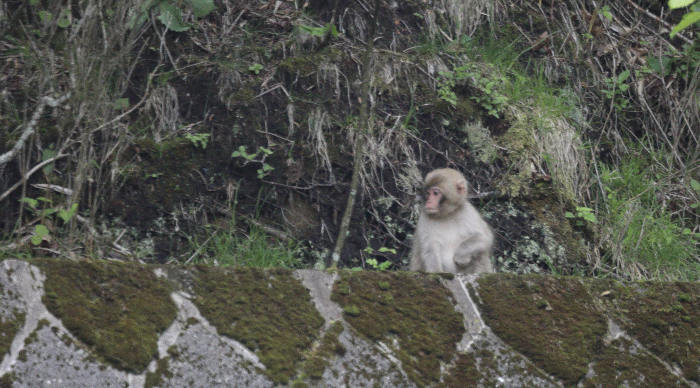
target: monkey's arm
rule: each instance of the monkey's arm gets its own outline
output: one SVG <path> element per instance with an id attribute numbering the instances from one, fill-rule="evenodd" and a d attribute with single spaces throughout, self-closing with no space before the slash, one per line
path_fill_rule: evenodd
<path id="1" fill-rule="evenodd" d="M 455 252 L 453 259 L 458 266 L 469 266 L 478 265 L 477 261 L 483 261 L 484 257 L 488 259 L 490 265 L 490 256 L 493 238 L 490 233 L 475 233 L 459 245 Z"/>
<path id="2" fill-rule="evenodd" d="M 416 236 L 414 236 L 414 240 L 410 254 L 409 271 L 419 271 L 424 269 L 423 264 L 421 260 L 421 249 L 420 242 Z"/>

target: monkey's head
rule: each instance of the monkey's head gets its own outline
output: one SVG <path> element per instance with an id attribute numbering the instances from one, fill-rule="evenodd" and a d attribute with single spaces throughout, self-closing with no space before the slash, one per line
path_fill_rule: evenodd
<path id="1" fill-rule="evenodd" d="M 456 170 L 448 168 L 434 170 L 426 175 L 423 188 L 426 199 L 424 210 L 425 214 L 433 218 L 443 218 L 462 208 L 467 199 L 467 185 L 466 180 L 462 174 Z"/>

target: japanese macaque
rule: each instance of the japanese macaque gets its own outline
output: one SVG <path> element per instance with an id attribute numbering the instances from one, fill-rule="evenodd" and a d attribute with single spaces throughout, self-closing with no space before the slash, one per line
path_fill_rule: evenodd
<path id="1" fill-rule="evenodd" d="M 444 272 L 472 274 L 494 272 L 490 257 L 493 241 L 493 232 L 477 211 L 467 200 L 467 182 L 463 175 L 455 169 L 444 168 L 432 171 L 426 176 L 423 189 L 426 196 L 425 203 L 418 221 L 414 235 L 409 267 L 411 271 Z"/>

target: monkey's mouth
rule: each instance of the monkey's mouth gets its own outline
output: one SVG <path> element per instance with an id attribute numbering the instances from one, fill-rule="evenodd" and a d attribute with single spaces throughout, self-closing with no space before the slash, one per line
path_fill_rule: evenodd
<path id="1" fill-rule="evenodd" d="M 428 214 L 435 214 L 439 212 L 440 211 L 436 208 L 425 208 L 425 212 Z"/>

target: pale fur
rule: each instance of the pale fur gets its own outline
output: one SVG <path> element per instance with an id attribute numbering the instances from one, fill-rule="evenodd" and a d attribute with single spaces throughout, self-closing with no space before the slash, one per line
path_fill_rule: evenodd
<path id="1" fill-rule="evenodd" d="M 423 209 L 415 231 L 409 269 L 413 271 L 463 273 L 472 274 L 490 272 L 494 272 L 490 257 L 493 241 L 493 234 L 490 228 L 477 211 L 465 198 L 458 198 L 462 203 L 454 212 L 444 217 L 437 217 L 429 215 Z M 448 177 L 457 176 L 467 184 L 462 175 L 455 170 L 450 170 Z M 448 184 L 456 184 L 455 180 L 448 180 Z"/>

